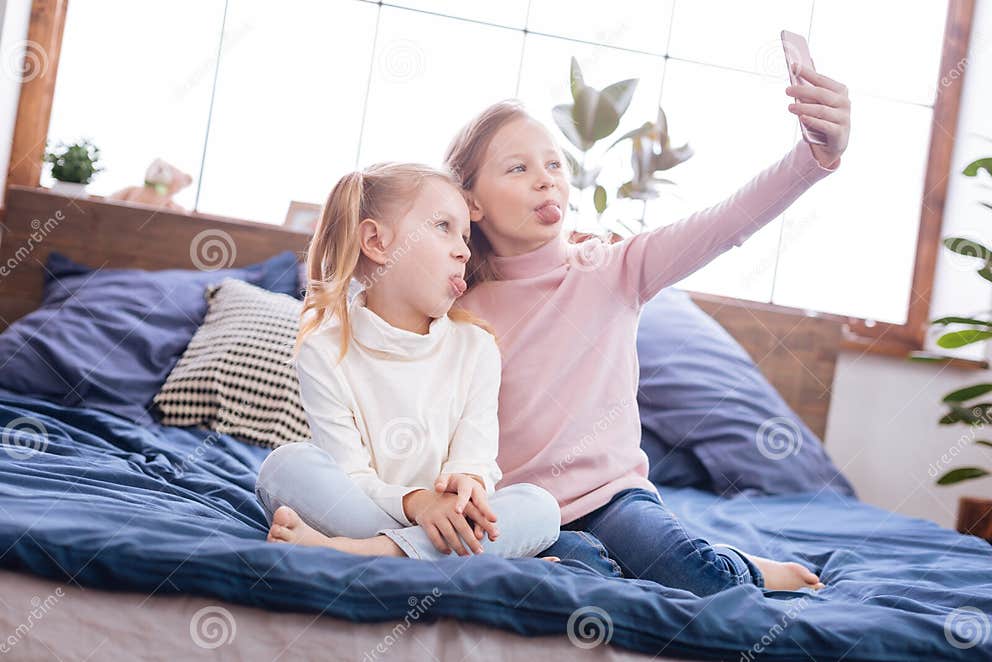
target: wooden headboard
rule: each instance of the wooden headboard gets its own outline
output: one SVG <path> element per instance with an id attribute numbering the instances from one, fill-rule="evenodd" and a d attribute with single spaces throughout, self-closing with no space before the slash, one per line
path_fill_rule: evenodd
<path id="1" fill-rule="evenodd" d="M 199 214 L 187 215 L 137 205 L 92 198 L 73 199 L 41 188 L 10 186 L 7 192 L 6 207 L 0 235 L 0 330 L 41 304 L 45 260 L 53 249 L 74 260 L 93 267 L 158 269 L 199 267 L 204 261 L 214 267 L 222 259 L 224 266 L 242 266 L 261 261 L 283 250 L 294 250 L 303 257 L 310 235 L 269 224 Z M 803 311 L 692 292 L 694 301 L 728 330 L 744 347 L 787 402 L 817 435 L 824 437 L 836 360 L 842 340 L 842 322 L 836 317 L 807 315 Z M 210 253 L 205 239 L 220 235 L 216 253 Z"/>
<path id="2" fill-rule="evenodd" d="M 844 321 L 836 316 L 811 314 L 805 311 L 701 293 L 691 292 L 692 298 L 703 310 L 723 326 L 747 351 L 764 375 L 796 413 L 820 439 L 824 439 L 837 357 L 842 343 Z"/>
<path id="3" fill-rule="evenodd" d="M 193 269 L 205 264 L 209 267 L 237 267 L 259 262 L 285 250 L 297 251 L 302 259 L 309 241 L 308 234 L 268 224 L 199 214 L 190 215 L 154 209 L 143 205 L 92 198 L 73 199 L 42 188 L 10 186 L 7 193 L 5 216 L 0 237 L 0 327 L 4 327 L 41 304 L 45 260 L 51 251 L 57 251 L 76 261 L 93 267 L 157 269 L 178 268 Z"/>

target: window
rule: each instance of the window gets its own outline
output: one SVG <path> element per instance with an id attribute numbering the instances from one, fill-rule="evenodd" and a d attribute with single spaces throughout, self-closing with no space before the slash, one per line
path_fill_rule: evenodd
<path id="1" fill-rule="evenodd" d="M 722 200 L 802 139 L 783 90 L 787 83 L 778 32 L 784 28 L 807 36 L 818 69 L 849 86 L 852 103 L 852 140 L 840 172 L 816 185 L 786 212 L 747 240 L 678 284 L 683 288 L 900 325 L 907 324 L 938 79 L 948 2 L 930 2 L 907 13 L 897 1 L 769 0 L 761 6 L 729 0 L 613 0 L 509 0 L 505 2 L 438 0 L 293 0 L 279 4 L 257 0 L 187 0 L 157 9 L 120 0 L 95 0 L 69 8 L 49 137 L 53 140 L 91 137 L 102 148 L 106 169 L 90 188 L 97 195 L 140 182 L 146 164 L 160 155 L 193 175 L 195 183 L 176 200 L 199 211 L 281 224 L 291 200 L 321 203 L 342 172 L 383 159 L 438 162 L 455 130 L 484 104 L 515 95 L 552 128 L 551 106 L 568 101 L 568 66 L 574 55 L 590 84 L 600 87 L 625 78 L 639 78 L 638 90 L 617 134 L 654 118 L 659 103 L 665 108 L 674 144 L 691 143 L 696 156 L 667 174 L 679 184 L 648 204 L 611 200 L 629 170 L 627 147 L 589 155 L 605 162 L 611 204 L 604 222 L 643 220 L 655 228 Z M 590 200 L 575 197 L 581 210 L 571 223 L 585 230 L 595 226 Z M 885 31 L 882 45 L 877 26 L 890 25 L 896 15 L 900 29 Z"/>
<path id="2" fill-rule="evenodd" d="M 125 187 L 141 184 L 147 167 L 155 157 L 163 157 L 193 176 L 194 185 L 179 194 L 175 201 L 187 208 L 193 207 L 206 133 L 219 36 L 223 23 L 224 2 L 220 0 L 183 0 L 167 3 L 135 3 L 124 0 L 93 0 L 69 5 L 63 37 L 48 137 L 51 145 L 89 137 L 100 147 L 104 170 L 96 176 L 89 191 L 103 196 Z"/>
<path id="3" fill-rule="evenodd" d="M 197 211 L 282 224 L 291 200 L 322 203 L 338 177 L 356 164 L 378 8 L 371 4 L 351 1 L 299 0 L 278 3 L 265 0 L 229 0 L 227 14 L 198 204 Z"/>
<path id="4" fill-rule="evenodd" d="M 444 151 L 456 130 L 476 112 L 491 103 L 514 95 L 524 34 L 520 31 L 392 7 L 383 6 L 380 14 L 375 56 L 372 63 L 367 108 L 359 163 L 363 165 L 385 160 L 411 160 L 440 165 Z"/>
<path id="5" fill-rule="evenodd" d="M 869 3 L 832 0 L 828 2 L 779 2 L 776 11 L 755 12 L 749 4 L 717 1 L 677 2 L 672 23 L 672 41 L 662 97 L 673 133 L 696 148 L 694 158 L 670 172 L 679 185 L 675 202 L 666 197 L 654 202 L 647 218 L 651 225 L 662 224 L 723 199 L 801 138 L 795 117 L 786 110 L 784 71 L 778 25 L 807 36 L 817 69 L 848 86 L 852 104 L 852 136 L 839 173 L 815 185 L 777 219 L 753 235 L 744 245 L 724 254 L 679 284 L 689 289 L 898 324 L 906 323 L 916 246 L 947 3 L 930 2 L 919 12 L 904 12 L 904 5 L 887 0 Z M 879 26 L 889 25 L 899 15 L 899 30 L 885 30 L 884 44 L 880 43 Z"/>

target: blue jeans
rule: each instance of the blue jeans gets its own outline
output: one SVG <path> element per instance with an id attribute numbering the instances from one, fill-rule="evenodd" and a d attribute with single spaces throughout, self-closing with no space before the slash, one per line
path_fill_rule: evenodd
<path id="1" fill-rule="evenodd" d="M 376 504 L 335 462 L 331 455 L 311 442 L 298 442 L 278 447 L 266 457 L 259 471 L 255 491 L 270 523 L 275 510 L 282 505 L 290 506 L 308 525 L 327 536 L 344 536 L 352 538 L 368 538 L 380 534 L 388 536 L 409 558 L 435 560 L 447 556 L 437 550 L 422 527 L 406 525 L 397 521 Z M 544 489 L 530 483 L 520 483 L 496 490 L 489 502 L 499 520 L 500 535 L 495 542 L 485 536 L 481 542 L 484 552 L 507 558 L 530 557 L 552 545 L 559 538 L 560 512 L 556 499 Z"/>
<path id="2" fill-rule="evenodd" d="M 622 571 L 618 564 L 611 558 L 602 542 L 586 531 L 576 531 L 562 528 L 558 540 L 550 547 L 540 552 L 537 556 L 555 556 L 559 558 L 561 564 L 572 568 L 591 572 L 608 577 L 622 577 Z"/>
<path id="3" fill-rule="evenodd" d="M 674 514 L 665 506 L 654 492 L 637 487 L 618 492 L 609 503 L 565 525 L 565 529 L 584 529 L 596 536 L 603 544 L 611 557 L 617 561 L 625 577 L 651 580 L 665 586 L 686 590 L 700 596 L 706 596 L 737 585 L 752 583 L 759 587 L 764 587 L 764 579 L 759 568 L 738 549 L 730 545 L 710 544 L 702 539 L 691 537 Z"/>

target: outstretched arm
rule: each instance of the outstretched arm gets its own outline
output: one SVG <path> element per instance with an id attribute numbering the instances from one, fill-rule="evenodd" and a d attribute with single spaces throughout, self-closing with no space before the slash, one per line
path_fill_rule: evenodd
<path id="1" fill-rule="evenodd" d="M 607 248 L 615 253 L 606 263 L 619 270 L 621 288 L 633 306 L 640 306 L 664 288 L 691 274 L 730 248 L 740 245 L 756 231 L 778 216 L 805 191 L 839 167 L 840 156 L 847 147 L 850 124 L 850 104 L 845 86 L 820 74 L 800 68 L 800 74 L 812 85 L 786 88 L 786 93 L 803 101 L 789 106 L 789 110 L 799 115 L 802 121 L 825 134 L 827 145 L 809 145 L 802 139 L 781 159 L 760 173 L 732 195 L 721 202 L 669 225 L 637 235 Z"/>

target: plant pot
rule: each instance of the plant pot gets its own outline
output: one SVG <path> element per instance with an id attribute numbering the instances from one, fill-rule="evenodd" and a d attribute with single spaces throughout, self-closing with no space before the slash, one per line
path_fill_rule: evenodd
<path id="1" fill-rule="evenodd" d="M 87 184 L 55 180 L 51 188 L 52 191 L 59 193 L 68 197 L 77 198 L 85 196 Z"/>
<path id="2" fill-rule="evenodd" d="M 959 532 L 976 536 L 984 539 L 992 543 L 992 498 L 960 497 L 956 527 Z"/>

